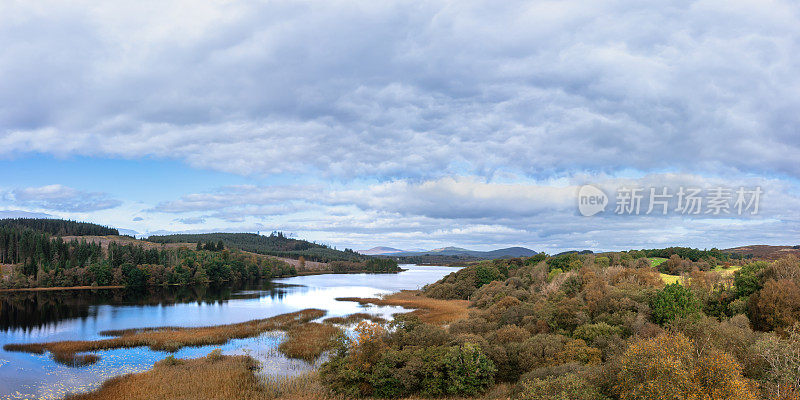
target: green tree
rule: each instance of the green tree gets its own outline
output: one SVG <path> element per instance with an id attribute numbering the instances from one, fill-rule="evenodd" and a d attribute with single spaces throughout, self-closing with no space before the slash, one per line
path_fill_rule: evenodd
<path id="1" fill-rule="evenodd" d="M 769 263 L 762 261 L 757 261 L 743 266 L 740 270 L 735 273 L 734 278 L 734 285 L 737 297 L 743 297 L 751 295 L 761 289 L 762 285 L 760 276 L 762 271 L 769 266 Z"/>
<path id="2" fill-rule="evenodd" d="M 662 325 L 666 324 L 677 318 L 690 318 L 699 315 L 700 311 L 700 304 L 691 291 L 683 286 L 676 282 L 667 286 L 661 290 L 657 292 L 650 302 L 650 306 L 652 311 L 652 318 L 655 323 Z"/>

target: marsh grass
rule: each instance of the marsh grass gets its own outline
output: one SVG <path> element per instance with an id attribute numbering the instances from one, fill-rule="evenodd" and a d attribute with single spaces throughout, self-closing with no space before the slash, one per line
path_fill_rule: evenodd
<path id="1" fill-rule="evenodd" d="M 379 316 L 366 313 L 355 313 L 342 317 L 334 317 L 326 318 L 323 322 L 331 324 L 348 325 L 353 325 L 359 322 L 366 320 L 376 323 L 382 324 L 387 322 L 387 320 Z"/>
<path id="2" fill-rule="evenodd" d="M 267 398 L 262 384 L 252 371 L 257 367 L 254 360 L 245 356 L 226 356 L 220 355 L 191 359 L 166 359 L 155 364 L 151 370 L 143 373 L 125 375 L 108 380 L 98 390 L 89 393 L 69 396 L 65 399 L 72 400 L 109 400 L 113 399 L 140 400 L 197 399 L 234 399 L 251 400 Z"/>
<path id="3" fill-rule="evenodd" d="M 228 356 L 213 352 L 207 356 L 195 359 L 177 359 L 169 357 L 155 364 L 151 370 L 141 373 L 124 375 L 108 380 L 98 389 L 89 393 L 68 396 L 64 400 L 162 400 L 185 399 L 224 400 L 345 400 L 345 397 L 332 394 L 320 383 L 317 372 L 312 371 L 293 376 L 257 376 L 255 372 L 258 367 L 257 362 L 248 356 Z M 474 399 L 510 399 L 510 392 L 508 385 L 499 385 L 484 395 Z M 411 397 L 404 400 L 420 400 L 420 397 Z M 448 400 L 457 400 L 463 398 L 450 396 Z"/>
<path id="4" fill-rule="evenodd" d="M 310 362 L 315 360 L 321 356 L 324 352 L 333 348 L 336 344 L 336 339 L 343 334 L 341 329 L 332 325 L 316 323 L 312 322 L 293 326 L 287 331 L 287 339 L 279 345 L 278 349 L 288 357 L 302 359 Z"/>
<path id="5" fill-rule="evenodd" d="M 188 328 L 167 327 L 132 330 L 110 331 L 121 335 L 114 338 L 91 341 L 68 341 L 22 344 L 5 344 L 3 350 L 41 354 L 48 350 L 55 361 L 68 366 L 86 365 L 99 361 L 99 356 L 77 354 L 102 350 L 148 346 L 151 350 L 174 352 L 184 347 L 195 346 L 220 345 L 234 339 L 253 337 L 268 331 L 281 330 L 290 330 L 293 326 L 307 323 L 325 315 L 325 311 L 317 309 L 307 309 L 296 312 L 284 314 L 264 319 L 253 320 L 234 324 Z"/>
<path id="6" fill-rule="evenodd" d="M 418 316 L 423 322 L 439 324 L 446 324 L 467 317 L 470 303 L 468 300 L 447 300 L 435 299 L 424 296 L 418 291 L 404 290 L 382 298 L 369 298 L 347 297 L 336 298 L 339 301 L 352 301 L 357 302 L 362 305 L 371 304 L 382 306 L 399 306 L 408 309 L 415 309 L 411 312 Z"/>

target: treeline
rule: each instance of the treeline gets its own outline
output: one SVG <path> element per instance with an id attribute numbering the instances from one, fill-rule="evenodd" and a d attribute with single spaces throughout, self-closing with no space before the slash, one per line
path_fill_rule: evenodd
<path id="1" fill-rule="evenodd" d="M 709 250 L 700 250 L 695 248 L 679 247 L 671 247 L 663 249 L 653 249 L 631 250 L 626 252 L 635 258 L 648 257 L 670 258 L 673 255 L 696 262 L 703 260 L 711 262 L 718 262 L 727 261 L 732 258 L 732 254 L 723 252 L 719 249 L 713 248 Z"/>
<path id="2" fill-rule="evenodd" d="M 114 235 L 120 235 L 117 229 L 90 223 L 58 219 L 44 219 L 22 218 L 15 219 L 0 219 L 0 228 L 24 229 L 27 228 L 42 233 L 46 233 L 56 236 L 82 236 L 97 235 L 101 236 Z"/>
<path id="3" fill-rule="evenodd" d="M 99 261 L 103 256 L 101 245 L 83 241 L 73 240 L 66 242 L 59 237 L 54 239 L 50 234 L 38 232 L 28 228 L 15 226 L 0 226 L 0 263 L 9 264 L 23 264 L 23 274 L 28 275 L 34 275 L 39 267 L 49 268 L 53 267 L 68 268 L 74 266 L 80 266 Z"/>
<path id="4" fill-rule="evenodd" d="M 357 273 L 361 272 L 370 273 L 394 273 L 402 271 L 395 260 L 383 258 L 372 258 L 364 262 L 358 262 L 336 261 L 329 263 L 329 265 L 333 273 Z"/>
<path id="5" fill-rule="evenodd" d="M 0 288 L 99 286 L 117 285 L 133 287 L 165 285 L 182 285 L 233 282 L 296 275 L 296 269 L 289 264 L 277 259 L 236 252 L 215 250 L 166 249 L 146 248 L 142 245 L 111 242 L 105 250 L 97 243 L 74 240 L 65 242 L 62 238 L 24 228 L 7 227 L 0 229 L 0 254 L 4 263 L 14 264 L 13 273 L 0 279 Z"/>
<path id="6" fill-rule="evenodd" d="M 594 254 L 571 254 L 479 262 L 466 267 L 423 289 L 432 298 L 471 300 L 469 316 L 444 327 L 421 323 L 412 317 L 399 318 L 390 329 L 365 322 L 358 328 L 356 337 L 347 339 L 320 370 L 324 385 L 346 397 L 471 396 L 491 390 L 495 397 L 537 400 L 552 399 L 599 400 L 713 399 L 718 400 L 797 398 L 800 393 L 800 281 L 800 262 L 795 258 L 745 264 L 735 275 L 692 269 L 683 284 L 665 285 L 650 260 L 625 253 Z"/>
<path id="7" fill-rule="evenodd" d="M 158 236 L 151 236 L 146 240 L 156 243 L 204 243 L 211 242 L 215 243 L 222 242 L 225 246 L 255 253 L 296 259 L 302 256 L 307 260 L 320 262 L 343 261 L 364 261 L 368 258 L 348 249 L 342 251 L 331 248 L 327 245 L 319 244 L 303 240 L 290 238 L 280 232 L 274 232 L 268 236 L 250 233 L 218 233 L 196 234 L 181 234 Z"/>

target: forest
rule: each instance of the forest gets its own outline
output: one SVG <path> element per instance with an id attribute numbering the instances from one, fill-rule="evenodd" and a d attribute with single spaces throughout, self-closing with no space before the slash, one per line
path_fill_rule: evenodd
<path id="1" fill-rule="evenodd" d="M 800 260 L 790 257 L 773 262 L 753 261 L 720 262 L 717 268 L 701 270 L 715 261 L 717 255 L 673 251 L 635 251 L 603 254 L 570 254 L 488 261 L 471 264 L 424 288 L 425 295 L 432 298 L 470 300 L 469 317 L 444 325 L 424 323 L 412 315 L 401 315 L 388 325 L 361 322 L 354 338 L 344 339 L 320 370 L 320 378 L 325 387 L 343 397 L 376 397 L 381 398 L 459 396 L 491 398 L 595 400 L 616 399 L 796 399 L 800 393 Z M 689 268 L 681 283 L 665 284 L 648 255 L 669 256 L 671 263 Z"/>
<path id="2" fill-rule="evenodd" d="M 45 287 L 106 286 L 142 287 L 146 286 L 215 284 L 292 276 L 298 273 L 295 267 L 284 261 L 260 254 L 298 258 L 302 260 L 332 260 L 327 271 L 337 273 L 392 273 L 401 271 L 395 260 L 363 256 L 350 250 L 340 251 L 302 240 L 288 238 L 279 232 L 269 236 L 242 233 L 233 234 L 174 235 L 157 238 L 163 243 L 183 243 L 187 240 L 196 240 L 196 245 L 182 247 L 157 245 L 144 241 L 123 243 L 112 240 L 105 246 L 90 240 L 83 240 L 80 236 L 112 235 L 116 230 L 98 225 L 62 220 L 17 219 L 13 220 L 0 220 L 0 264 L 10 265 L 14 268 L 0 270 L 0 289 L 11 289 Z M 73 238 L 64 241 L 62 234 Z"/>
<path id="3" fill-rule="evenodd" d="M 292 275 L 296 274 L 295 268 L 280 260 L 248 254 L 238 251 L 227 251 L 218 244 L 208 243 L 199 250 L 183 248 L 146 248 L 141 244 L 121 244 L 112 242 L 104 249 L 100 244 L 74 238 L 68 241 L 50 232 L 92 235 L 110 233 L 111 229 L 95 225 L 59 220 L 1 220 L 0 225 L 0 263 L 17 265 L 6 279 L 0 279 L 0 288 L 59 287 L 88 286 L 128 286 L 133 287 L 167 285 L 179 285 L 233 282 Z"/>
<path id="4" fill-rule="evenodd" d="M 30 218 L 9 218 L 7 219 L 0 219 L 0 228 L 15 228 L 20 229 L 27 228 L 38 232 L 45 233 L 56 236 L 79 236 L 98 235 L 102 236 L 109 235 L 119 235 L 118 229 L 91 223 L 60 219 Z"/>
<path id="5" fill-rule="evenodd" d="M 326 262 L 335 261 L 364 261 L 368 258 L 349 249 L 337 250 L 325 245 L 288 237 L 281 232 L 274 232 L 268 236 L 251 233 L 218 233 L 196 234 L 179 234 L 147 237 L 147 240 L 154 243 L 187 243 L 204 242 L 222 243 L 226 246 L 255 253 L 280 257 L 297 258 L 301 256 L 310 261 Z"/>

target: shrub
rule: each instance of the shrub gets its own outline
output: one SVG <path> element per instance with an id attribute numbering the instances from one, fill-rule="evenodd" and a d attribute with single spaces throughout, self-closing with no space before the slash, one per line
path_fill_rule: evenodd
<path id="1" fill-rule="evenodd" d="M 473 344 L 467 343 L 463 345 L 451 347 L 446 356 L 444 364 L 447 372 L 447 393 L 453 395 L 462 395 L 473 396 L 483 392 L 491 386 L 494 382 L 494 373 L 497 371 L 491 361 L 483 353 L 479 347 Z"/>
<path id="2" fill-rule="evenodd" d="M 778 281 L 771 279 L 767 281 L 762 289 L 751 296 L 748 306 L 748 310 L 750 318 L 755 328 L 766 331 L 772 330 L 783 331 L 800 321 L 800 288 L 794 281 L 787 279 L 783 279 Z"/>
<path id="3" fill-rule="evenodd" d="M 222 357 L 222 350 L 220 349 L 216 349 L 212 351 L 205 357 L 211 362 L 219 361 Z"/>
<path id="4" fill-rule="evenodd" d="M 658 291 L 651 301 L 650 306 L 652 310 L 652 318 L 655 323 L 663 325 L 677 318 L 686 318 L 699 315 L 700 309 L 700 304 L 691 291 L 687 289 L 678 283 L 673 283 Z"/>
<path id="5" fill-rule="evenodd" d="M 527 400 L 599 400 L 606 399 L 597 388 L 592 385 L 584 378 L 576 374 L 565 375 L 527 381 L 521 383 L 519 398 Z"/>
<path id="6" fill-rule="evenodd" d="M 499 270 L 496 267 L 487 265 L 479 265 L 476 267 L 477 287 L 480 287 L 493 281 L 503 278 L 503 276 Z"/>
<path id="7" fill-rule="evenodd" d="M 623 332 L 621 327 L 609 325 L 606 321 L 593 324 L 585 324 L 580 326 L 574 331 L 573 335 L 575 338 L 582 339 L 591 344 L 597 338 L 603 336 L 619 335 L 621 336 Z"/>
<path id="8" fill-rule="evenodd" d="M 760 276 L 760 274 L 769 264 L 763 261 L 759 261 L 745 265 L 738 271 L 734 274 L 734 285 L 737 297 L 746 297 L 760 290 L 762 286 Z"/>
<path id="9" fill-rule="evenodd" d="M 754 383 L 741 375 L 741 368 L 731 356 L 714 348 L 710 348 L 700 354 L 690 340 L 681 334 L 664 334 L 654 338 L 633 343 L 625 352 L 620 359 L 621 368 L 617 376 L 616 390 L 622 400 L 712 399 L 719 400 L 744 400 L 757 398 Z"/>

